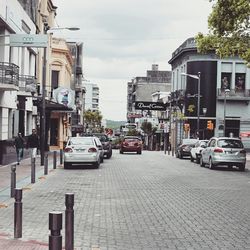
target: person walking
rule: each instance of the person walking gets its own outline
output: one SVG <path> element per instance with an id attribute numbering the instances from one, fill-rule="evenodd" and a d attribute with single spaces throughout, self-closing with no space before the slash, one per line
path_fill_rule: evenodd
<path id="1" fill-rule="evenodd" d="M 39 139 L 37 134 L 36 129 L 32 129 L 32 134 L 28 136 L 27 144 L 27 148 L 30 148 L 31 158 L 36 158 L 37 154 L 37 150 L 39 147 Z"/>
<path id="2" fill-rule="evenodd" d="M 21 133 L 18 133 L 18 135 L 15 139 L 15 145 L 17 157 L 17 165 L 19 165 L 21 161 L 22 157 L 23 159 L 24 149 L 24 138 L 23 138 Z"/>

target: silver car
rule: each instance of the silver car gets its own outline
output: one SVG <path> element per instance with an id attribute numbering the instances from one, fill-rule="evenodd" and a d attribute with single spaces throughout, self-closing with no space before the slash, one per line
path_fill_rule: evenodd
<path id="1" fill-rule="evenodd" d="M 209 140 L 207 147 L 201 152 L 200 166 L 205 166 L 205 164 L 209 164 L 209 168 L 212 169 L 217 165 L 227 165 L 230 169 L 234 166 L 238 166 L 240 171 L 244 171 L 245 170 L 246 158 L 246 152 L 242 143 L 240 139 L 236 138 L 226 137 L 214 137 Z"/>
<path id="2" fill-rule="evenodd" d="M 100 141 L 97 137 L 91 137 L 93 136 L 89 137 L 72 137 L 68 139 L 66 146 L 64 150 L 64 167 L 65 169 L 69 168 L 73 165 L 91 164 L 95 166 L 97 168 L 99 167 L 101 162 L 103 162 L 103 157 L 104 151 L 102 145 Z"/>

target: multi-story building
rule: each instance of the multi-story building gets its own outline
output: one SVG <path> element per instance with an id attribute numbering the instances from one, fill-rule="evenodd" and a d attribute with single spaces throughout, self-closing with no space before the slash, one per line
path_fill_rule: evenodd
<path id="1" fill-rule="evenodd" d="M 36 34 L 35 15 L 32 15 L 28 10 L 23 8 L 23 1 L 14 0 L 4 1 L 0 0 L 1 9 L 0 10 L 0 44 L 1 42 L 0 51 L 0 164 L 5 164 L 11 161 L 15 160 L 15 150 L 13 147 L 13 138 L 20 131 L 24 136 L 30 133 L 32 128 L 36 126 L 36 109 L 33 109 L 32 96 L 31 92 L 36 92 L 35 65 L 37 50 L 29 47 L 21 47 L 7 46 L 10 42 L 9 38 L 10 34 Z M 37 5 L 34 3 L 30 7 L 34 12 Z"/>
<path id="2" fill-rule="evenodd" d="M 194 38 L 189 38 L 182 45 L 173 52 L 172 57 L 169 61 L 172 67 L 172 103 L 176 109 L 181 110 L 185 117 L 185 122 L 190 124 L 190 135 L 208 138 L 212 136 L 223 136 L 225 131 L 225 136 L 240 136 L 241 132 L 250 132 L 250 70 L 242 60 L 236 56 L 228 58 L 218 58 L 213 51 L 206 54 L 198 54 L 196 44 Z M 214 126 L 214 130 L 207 129 L 207 124 L 208 120 L 212 122 Z M 250 139 L 242 139 L 246 147 L 250 148 Z M 197 121 L 199 117 L 199 131 L 197 131 Z M 200 94 L 198 97 L 198 85 L 200 85 Z M 176 126 L 176 131 L 180 130 Z"/>
<path id="3" fill-rule="evenodd" d="M 71 115 L 71 127 L 72 135 L 76 135 L 78 133 L 82 133 L 84 128 L 83 113 L 85 108 L 84 105 L 85 93 L 86 91 L 84 86 L 83 85 L 83 58 L 82 60 L 83 54 L 83 43 L 71 42 L 67 42 L 67 44 L 70 49 L 73 61 L 73 76 L 71 80 L 71 87 L 75 92 L 75 103 L 76 107 L 75 111 Z"/>
<path id="4" fill-rule="evenodd" d="M 135 122 L 135 119 L 144 116 L 142 115 L 151 116 L 151 110 L 144 114 L 141 110 L 135 110 L 135 101 L 145 101 L 152 102 L 152 94 L 159 91 L 164 92 L 171 92 L 171 71 L 160 71 L 157 64 L 152 64 L 152 70 L 147 70 L 147 75 L 144 77 L 136 77 L 130 81 L 127 85 L 127 120 L 131 122 Z"/>
<path id="5" fill-rule="evenodd" d="M 84 86 L 86 90 L 85 99 L 85 110 L 98 111 L 99 109 L 99 88 L 97 84 L 92 83 L 88 81 L 84 81 Z"/>

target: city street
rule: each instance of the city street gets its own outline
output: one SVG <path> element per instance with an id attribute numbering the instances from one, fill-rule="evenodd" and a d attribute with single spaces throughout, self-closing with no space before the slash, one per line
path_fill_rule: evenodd
<path id="1" fill-rule="evenodd" d="M 141 155 L 131 153 L 120 155 L 118 151 L 114 151 L 111 159 L 105 159 L 99 169 L 87 168 L 83 169 L 65 170 L 61 167 L 51 172 L 45 179 L 41 178 L 34 184 L 25 189 L 23 195 L 23 238 L 14 241 L 13 230 L 13 198 L 4 202 L 5 206 L 0 206 L 0 249 L 48 249 L 48 214 L 52 211 L 65 211 L 65 194 L 71 192 L 75 194 L 75 249 L 84 250 L 123 250 L 190 249 L 222 249 L 226 250 L 237 249 L 250 249 L 250 166 L 248 161 L 245 172 L 241 172 L 235 169 L 231 170 L 220 168 L 213 170 L 203 168 L 187 159 L 181 160 L 165 154 L 161 151 L 143 151 Z M 64 230 L 62 230 L 63 242 L 64 246 Z"/>

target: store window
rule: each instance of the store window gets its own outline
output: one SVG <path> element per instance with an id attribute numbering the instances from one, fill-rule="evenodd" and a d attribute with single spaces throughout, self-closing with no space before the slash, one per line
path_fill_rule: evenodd
<path id="1" fill-rule="evenodd" d="M 236 73 L 235 80 L 235 89 L 237 93 L 237 91 L 240 92 L 245 90 L 245 73 Z"/>
<path id="2" fill-rule="evenodd" d="M 221 89 L 223 90 L 232 88 L 231 87 L 231 73 L 222 73 L 221 76 Z"/>

